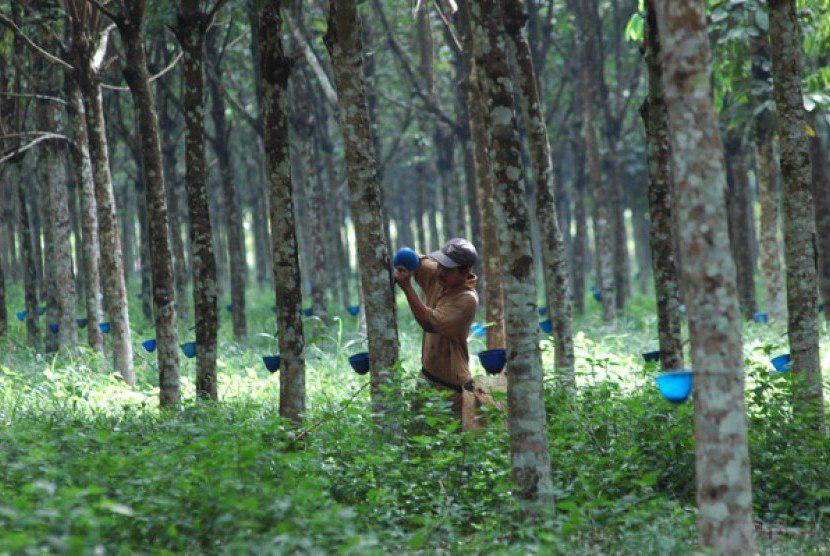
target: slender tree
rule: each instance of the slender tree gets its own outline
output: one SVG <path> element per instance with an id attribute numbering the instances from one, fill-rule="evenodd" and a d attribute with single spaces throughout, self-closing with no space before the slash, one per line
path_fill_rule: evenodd
<path id="1" fill-rule="evenodd" d="M 287 110 L 288 82 L 293 60 L 284 53 L 282 42 L 282 0 L 269 0 L 258 13 L 260 45 L 260 70 L 265 155 L 269 194 L 274 287 L 277 301 L 277 327 L 282 367 L 280 377 L 280 415 L 295 422 L 301 421 L 305 412 L 305 363 L 303 355 L 304 339 L 301 315 L 302 304 L 295 215 L 292 191 L 289 139 L 289 126 Z"/>
<path id="2" fill-rule="evenodd" d="M 681 250 L 683 254 L 682 274 L 688 312 L 694 373 L 696 464 L 699 533 L 702 547 L 724 554 L 755 554 L 743 371 L 743 359 L 734 264 L 729 251 L 724 191 L 725 183 L 723 153 L 711 91 L 711 60 L 703 1 L 665 0 L 655 3 L 675 177 Z"/>
<path id="3" fill-rule="evenodd" d="M 342 121 L 341 125 L 345 147 L 347 175 L 351 197 L 351 210 L 357 238 L 358 262 L 364 297 L 368 345 L 370 354 L 371 384 L 375 413 L 382 413 L 388 406 L 387 396 L 394 397 L 395 383 L 392 367 L 398 359 L 398 335 L 388 240 L 384 221 L 383 198 L 379 185 L 376 152 L 369 113 L 366 84 L 362 73 L 363 57 L 359 20 L 355 0 L 331 0 L 328 16 L 328 29 L 324 39 L 332 61 Z"/>
<path id="4" fill-rule="evenodd" d="M 197 352 L 197 396 L 203 399 L 214 400 L 218 399 L 216 369 L 218 320 L 216 259 L 214 253 L 214 238 L 211 221 L 205 159 L 204 102 L 204 49 L 205 35 L 216 11 L 223 4 L 219 0 L 210 11 L 205 10 L 201 0 L 183 0 L 178 13 L 175 33 L 183 51 L 183 66 L 184 93 L 182 102 L 185 122 L 185 182 L 190 223 L 190 242 Z"/>
<path id="5" fill-rule="evenodd" d="M 658 318 L 659 341 L 662 367 L 669 370 L 683 368 L 683 355 L 679 306 L 678 273 L 675 262 L 673 232 L 673 189 L 674 179 L 672 171 L 667 108 L 663 84 L 663 71 L 660 58 L 661 45 L 658 34 L 654 0 L 645 0 L 645 36 L 643 44 L 645 62 L 647 66 L 648 93 L 641 110 L 646 132 L 646 154 L 648 162 L 649 180 L 648 194 L 650 221 L 649 241 L 652 255 Z"/>
<path id="6" fill-rule="evenodd" d="M 814 131 L 810 138 L 813 174 L 813 194 L 814 198 L 817 238 L 817 245 L 820 257 L 819 280 L 820 302 L 824 304 L 824 315 L 830 325 L 830 167 L 827 160 L 828 147 L 827 142 L 822 140 L 817 129 L 818 118 L 814 117 L 812 124 Z"/>
<path id="7" fill-rule="evenodd" d="M 525 120 L 535 181 L 536 205 L 536 215 L 540 229 L 545 284 L 555 343 L 555 364 L 565 384 L 574 385 L 574 351 L 572 333 L 572 315 L 570 295 L 570 279 L 564 241 L 560 227 L 554 195 L 554 173 L 546 124 L 542 109 L 539 89 L 533 64 L 531 48 L 524 30 L 527 20 L 527 15 L 522 0 L 501 0 L 505 18 L 505 28 L 514 45 L 518 69 L 518 80 L 525 111 Z"/>
<path id="8" fill-rule="evenodd" d="M 521 147 L 506 51 L 507 45 L 502 13 L 498 0 L 474 0 L 469 4 L 476 62 L 481 69 L 482 87 L 486 103 L 497 208 L 500 232 L 505 302 L 508 378 L 508 402 L 511 460 L 511 475 L 518 489 L 518 496 L 525 501 L 549 502 L 552 497 L 550 461 L 546 431 L 544 395 L 536 313 L 534 269 L 530 232 L 530 216 L 526 202 L 520 155 Z"/>
<path id="9" fill-rule="evenodd" d="M 812 416 L 812 423 L 818 428 L 823 428 L 823 415 L 824 411 L 822 373 L 820 361 L 817 304 L 817 269 L 816 234 L 812 187 L 812 173 L 807 133 L 807 120 L 803 102 L 802 85 L 803 61 L 801 30 L 794 0 L 768 0 L 770 26 L 769 30 L 772 64 L 774 98 L 778 114 L 780 161 L 784 184 L 784 229 L 786 260 L 788 332 L 792 362 L 792 372 L 796 378 L 796 404 L 798 409 Z"/>

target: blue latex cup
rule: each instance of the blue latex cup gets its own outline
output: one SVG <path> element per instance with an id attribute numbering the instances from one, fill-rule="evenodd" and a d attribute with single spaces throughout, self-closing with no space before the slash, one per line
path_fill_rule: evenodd
<path id="1" fill-rule="evenodd" d="M 479 337 L 486 335 L 486 327 L 482 324 L 474 323 L 471 328 L 471 332 L 474 336 Z"/>
<path id="2" fill-rule="evenodd" d="M 596 301 L 601 302 L 602 300 L 602 294 L 599 292 L 595 292 L 593 295 L 593 297 Z"/>
<path id="3" fill-rule="evenodd" d="M 478 355 L 480 362 L 486 371 L 491 374 L 496 374 L 502 371 L 506 364 L 506 351 L 502 348 L 498 348 L 480 352 Z"/>
<path id="4" fill-rule="evenodd" d="M 541 330 L 546 334 L 550 334 L 552 331 L 552 323 L 551 319 L 542 320 L 539 324 Z"/>
<path id="5" fill-rule="evenodd" d="M 154 352 L 157 346 L 157 340 L 155 339 L 150 339 L 143 342 L 142 342 L 141 346 L 149 353 L 150 353 Z"/>
<path id="6" fill-rule="evenodd" d="M 784 354 L 771 359 L 771 362 L 776 371 L 780 373 L 786 373 L 790 370 L 791 364 L 791 358 L 790 354 Z"/>
<path id="7" fill-rule="evenodd" d="M 417 253 L 410 248 L 405 247 L 398 250 L 393 259 L 393 267 L 403 267 L 410 271 L 416 270 L 420 266 L 420 261 Z"/>
<path id="8" fill-rule="evenodd" d="M 105 334 L 109 333 L 111 329 L 111 323 L 109 322 L 103 322 L 98 325 L 101 332 Z"/>
<path id="9" fill-rule="evenodd" d="M 692 371 L 678 370 L 655 375 L 655 380 L 658 387 L 665 399 L 673 403 L 681 403 L 685 401 L 691 393 L 692 387 Z"/>
<path id="10" fill-rule="evenodd" d="M 46 307 L 38 307 L 37 310 L 37 314 L 40 316 L 44 315 L 46 312 Z"/>
<path id="11" fill-rule="evenodd" d="M 370 371 L 370 361 L 368 352 L 361 352 L 348 357 L 348 360 L 354 371 L 358 374 L 363 375 Z"/>
<path id="12" fill-rule="evenodd" d="M 653 351 L 649 352 L 646 352 L 641 355 L 646 363 L 660 361 L 660 357 L 661 353 L 660 351 Z"/>
<path id="13" fill-rule="evenodd" d="M 48 326 L 49 330 L 54 334 L 57 334 L 59 330 L 59 325 L 55 323 L 50 323 Z"/>
<path id="14" fill-rule="evenodd" d="M 273 373 L 279 370 L 281 362 L 281 355 L 274 355 L 272 356 L 263 356 L 262 359 L 264 364 L 269 371 Z"/>
<path id="15" fill-rule="evenodd" d="M 225 306 L 226 311 L 231 312 L 233 309 L 233 305 L 231 304 L 229 304 Z"/>
<path id="16" fill-rule="evenodd" d="M 357 306 L 351 306 L 347 308 L 348 313 L 353 316 L 357 316 L 359 312 L 359 306 L 355 305 Z"/>
<path id="17" fill-rule="evenodd" d="M 304 310 L 304 314 L 307 318 L 308 317 L 312 316 L 313 312 L 312 308 L 305 308 Z"/>
<path id="18" fill-rule="evenodd" d="M 548 314 L 548 309 L 545 307 L 539 307 L 538 310 L 538 314 L 541 316 Z"/>
<path id="19" fill-rule="evenodd" d="M 191 358 L 195 357 L 197 350 L 196 346 L 197 346 L 195 342 L 187 342 L 189 343 L 184 343 L 180 345 L 181 348 L 186 357 Z"/>
<path id="20" fill-rule="evenodd" d="M 82 329 L 86 327 L 88 323 L 88 319 L 86 318 L 77 318 L 76 321 L 78 327 Z"/>
<path id="21" fill-rule="evenodd" d="M 26 317 L 27 313 L 26 311 L 16 312 L 16 316 L 19 321 L 24 321 Z"/>
<path id="22" fill-rule="evenodd" d="M 765 324 L 769 323 L 769 314 L 767 313 L 755 313 L 753 317 L 756 323 Z"/>

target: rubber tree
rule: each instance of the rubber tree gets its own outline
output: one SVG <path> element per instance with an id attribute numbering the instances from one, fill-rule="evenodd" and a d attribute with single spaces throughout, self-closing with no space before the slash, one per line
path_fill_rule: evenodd
<path id="1" fill-rule="evenodd" d="M 521 146 L 514 104 L 514 92 L 508 64 L 506 37 L 502 12 L 498 0 L 476 0 L 463 3 L 461 9 L 469 9 L 476 64 L 481 70 L 481 81 L 486 107 L 486 125 L 489 130 L 491 159 L 495 186 L 496 214 L 499 226 L 505 308 L 508 381 L 507 394 L 511 458 L 511 476 L 517 487 L 517 495 L 522 501 L 546 503 L 552 501 L 552 491 L 541 360 L 538 337 L 536 294 L 529 214 L 522 177 Z"/>
<path id="2" fill-rule="evenodd" d="M 755 554 L 755 545 L 747 436 L 747 421 L 744 397 L 743 351 L 734 264 L 730 253 L 724 195 L 725 179 L 723 152 L 711 90 L 711 58 L 703 1 L 664 0 L 655 2 L 676 189 L 676 202 L 682 265 L 683 290 L 688 311 L 694 384 L 695 461 L 700 543 L 704 549 L 723 554 Z"/>
<path id="3" fill-rule="evenodd" d="M 260 38 L 259 71 L 262 100 L 261 104 L 264 133 L 263 137 L 270 208 L 271 240 L 274 285 L 277 302 L 277 329 L 281 358 L 280 387 L 280 416 L 299 423 L 305 412 L 306 397 L 303 325 L 301 315 L 302 306 L 301 277 L 297 244 L 297 224 L 295 217 L 290 163 L 289 120 L 287 110 L 288 82 L 294 59 L 285 54 L 282 43 L 282 0 L 268 0 L 258 11 L 258 33 Z"/>
<path id="4" fill-rule="evenodd" d="M 780 163 L 784 185 L 784 227 L 787 291 L 788 335 L 792 362 L 791 371 L 795 379 L 795 403 L 798 410 L 805 413 L 816 428 L 823 428 L 823 388 L 819 349 L 819 336 L 817 302 L 818 283 L 817 272 L 816 232 L 812 188 L 812 172 L 807 132 L 807 118 L 803 102 L 802 83 L 803 65 L 802 34 L 794 0 L 768 0 L 770 26 L 769 31 L 773 81 L 773 93 L 778 116 Z"/>
<path id="5" fill-rule="evenodd" d="M 375 414 L 382 414 L 396 397 L 397 388 L 393 368 L 399 357 L 398 335 L 388 238 L 385 224 L 382 193 L 379 184 L 377 158 L 370 119 L 366 85 L 363 73 L 363 56 L 360 26 L 355 0 L 331 0 L 328 16 L 328 28 L 324 40 L 332 61 L 340 111 L 350 197 L 351 212 L 357 238 L 357 257 L 363 291 L 370 362 L 372 396 Z"/>
<path id="6" fill-rule="evenodd" d="M 574 352 L 572 332 L 572 313 L 570 295 L 570 273 L 554 195 L 554 172 L 546 124 L 530 46 L 525 31 L 527 16 L 522 0 L 501 0 L 505 18 L 505 29 L 515 48 L 519 88 L 521 93 L 536 193 L 536 217 L 539 224 L 543 259 L 544 279 L 555 343 L 555 365 L 563 384 L 575 386 L 574 367 Z"/>

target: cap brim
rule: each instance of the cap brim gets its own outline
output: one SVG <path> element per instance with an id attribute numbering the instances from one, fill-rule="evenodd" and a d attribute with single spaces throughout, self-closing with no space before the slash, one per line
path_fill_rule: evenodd
<path id="1" fill-rule="evenodd" d="M 439 250 L 434 252 L 428 256 L 446 268 L 456 268 L 460 266 L 460 264 L 454 261 L 446 255 Z"/>

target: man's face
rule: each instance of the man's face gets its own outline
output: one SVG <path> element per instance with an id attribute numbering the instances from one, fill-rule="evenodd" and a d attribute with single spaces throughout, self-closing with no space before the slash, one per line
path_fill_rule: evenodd
<path id="1" fill-rule="evenodd" d="M 444 267 L 443 265 L 439 264 L 438 269 L 437 279 L 444 287 L 451 288 L 461 285 L 466 282 L 468 273 L 466 269 Z"/>

